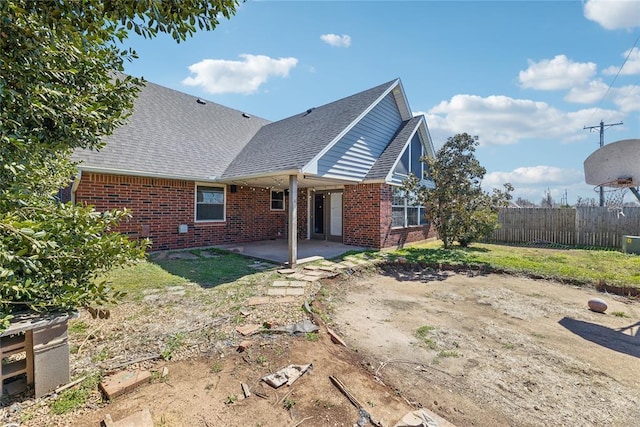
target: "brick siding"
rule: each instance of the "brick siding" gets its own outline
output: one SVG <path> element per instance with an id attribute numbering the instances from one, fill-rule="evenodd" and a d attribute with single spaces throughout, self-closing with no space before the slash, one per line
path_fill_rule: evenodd
<path id="1" fill-rule="evenodd" d="M 128 208 L 133 217 L 122 224 L 116 229 L 134 239 L 147 237 L 152 240 L 152 250 L 178 249 L 283 238 L 287 238 L 287 211 L 270 211 L 270 189 L 258 187 L 236 186 L 235 192 L 231 192 L 231 186 L 226 186 L 226 220 L 222 222 L 195 222 L 195 182 L 178 180 L 90 173 L 83 173 L 75 195 L 77 202 L 94 206 L 99 211 Z M 343 240 L 344 244 L 376 248 L 395 247 L 436 236 L 428 227 L 391 228 L 391 187 L 385 184 L 363 184 L 345 186 L 343 198 Z M 300 189 L 298 195 L 298 239 L 307 239 L 308 198 L 306 189 Z M 178 233 L 178 225 L 187 224 L 188 233 Z M 289 199 L 288 195 L 284 203 L 288 207 Z"/>
<path id="2" fill-rule="evenodd" d="M 435 237 L 435 233 L 430 226 L 420 226 L 404 228 L 392 228 L 392 187 L 386 184 L 360 184 L 362 185 L 345 186 L 344 195 L 344 243 L 349 245 L 364 246 L 378 249 L 382 248 L 401 247 L 405 244 Z"/>
<path id="3" fill-rule="evenodd" d="M 76 202 L 95 206 L 98 211 L 127 208 L 133 214 L 130 221 L 120 224 L 118 230 L 132 238 L 149 237 L 152 241 L 152 250 L 176 249 L 282 238 L 286 238 L 286 211 L 270 211 L 270 189 L 256 187 L 236 186 L 236 192 L 232 193 L 228 185 L 226 189 L 226 222 L 195 222 L 195 182 L 166 179 L 88 173 L 84 173 L 76 192 Z M 187 224 L 188 233 L 177 233 L 180 224 Z"/>

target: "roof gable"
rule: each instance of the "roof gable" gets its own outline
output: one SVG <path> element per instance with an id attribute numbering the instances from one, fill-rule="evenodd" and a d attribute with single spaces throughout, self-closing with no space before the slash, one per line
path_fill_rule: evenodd
<path id="1" fill-rule="evenodd" d="M 113 134 L 105 138 L 106 145 L 98 151 L 90 150 L 79 150 L 74 153 L 73 160 L 82 161 L 79 168 L 90 171 L 118 172 L 128 174 L 169 177 L 196 180 L 212 180 L 220 176 L 247 143 L 268 121 L 258 117 L 251 117 L 239 111 L 155 84 L 147 82 L 134 103 L 134 110 L 127 124 L 115 130 Z"/>
<path id="2" fill-rule="evenodd" d="M 310 109 L 303 113 L 264 126 L 238 155 L 223 175 L 224 179 L 247 177 L 268 172 L 285 171 L 309 171 L 308 165 L 315 162 L 350 130 L 382 99 L 399 84 L 399 80 L 395 80 L 316 108 Z"/>
<path id="3" fill-rule="evenodd" d="M 390 143 L 366 176 L 366 180 L 383 180 L 388 183 L 400 185 L 407 176 L 407 174 L 400 165 L 403 156 L 408 156 L 411 149 L 412 141 L 418 138 L 423 148 L 424 155 L 430 156 L 434 156 L 434 151 L 424 115 L 419 115 L 403 122 L 398 131 Z M 430 186 L 434 183 L 428 178 L 420 180 L 423 185 Z"/>

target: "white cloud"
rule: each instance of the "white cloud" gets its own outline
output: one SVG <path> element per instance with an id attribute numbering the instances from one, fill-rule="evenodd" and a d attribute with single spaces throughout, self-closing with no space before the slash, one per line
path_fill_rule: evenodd
<path id="1" fill-rule="evenodd" d="M 607 30 L 623 29 L 630 29 L 636 27 L 640 27 L 640 2 L 636 0 L 587 0 L 584 5 L 584 17 L 597 23 Z"/>
<path id="2" fill-rule="evenodd" d="M 565 169 L 552 166 L 539 165 L 530 167 L 520 167 L 508 172 L 499 171 L 486 174 L 483 180 L 483 185 L 492 186 L 499 186 L 507 182 L 511 182 L 514 186 L 529 185 L 551 185 L 582 182 L 584 179 L 583 173 L 575 169 Z"/>
<path id="3" fill-rule="evenodd" d="M 569 92 L 565 95 L 564 100 L 568 102 L 587 104 L 595 104 L 599 102 L 606 93 L 609 86 L 600 80 L 593 80 L 584 85 L 571 88 Z"/>
<path id="4" fill-rule="evenodd" d="M 514 186 L 513 199 L 520 197 L 539 205 L 548 190 L 555 202 L 561 202 L 563 197 L 567 195 L 569 203 L 574 203 L 577 196 L 588 197 L 596 196 L 592 191 L 593 187 L 588 185 L 584 181 L 584 175 L 582 171 L 571 168 L 562 168 L 544 165 L 538 165 L 529 167 L 520 167 L 510 171 L 498 171 L 485 174 L 482 185 L 487 192 L 492 188 L 501 188 L 504 183 L 509 182 Z"/>
<path id="5" fill-rule="evenodd" d="M 199 86 L 209 93 L 215 94 L 232 93 L 250 94 L 254 93 L 272 76 L 287 77 L 290 70 L 297 65 L 298 60 L 292 57 L 276 59 L 263 55 L 240 54 L 241 61 L 217 59 L 205 59 L 189 66 L 189 70 L 193 75 L 184 79 L 182 83 L 189 86 Z"/>
<path id="6" fill-rule="evenodd" d="M 525 70 L 519 72 L 519 80 L 522 87 L 543 90 L 548 90 L 567 89 L 584 83 L 596 74 L 597 69 L 597 65 L 591 62 L 585 63 L 580 63 L 572 61 L 564 55 L 557 55 L 552 60 L 546 59 L 536 62 L 529 60 L 529 67 Z"/>
<path id="7" fill-rule="evenodd" d="M 593 119 L 594 109 L 584 109 L 571 112 L 562 111 L 546 103 L 523 99 L 516 99 L 504 96 L 493 96 L 463 95 L 454 95 L 449 101 L 443 101 L 426 113 L 429 128 L 435 144 L 440 146 L 449 137 L 462 132 L 466 132 L 472 135 L 479 135 L 480 146 L 514 144 L 522 140 L 533 139 L 558 140 L 562 142 L 569 142 L 587 139 L 587 134 L 581 129 Z M 598 117 L 606 121 L 623 119 L 623 114 L 617 111 L 597 109 Z"/>
<path id="8" fill-rule="evenodd" d="M 623 59 L 628 58 L 622 69 L 620 71 L 620 75 L 633 75 L 640 74 L 640 50 L 637 46 L 631 49 L 626 51 L 621 55 Z M 617 66 L 611 66 L 603 70 L 603 74 L 608 75 L 616 75 L 621 67 Z M 640 1 L 637 6 L 640 8 Z"/>
<path id="9" fill-rule="evenodd" d="M 319 37 L 324 42 L 335 47 L 349 47 L 351 44 L 351 37 L 348 35 L 324 34 Z"/>

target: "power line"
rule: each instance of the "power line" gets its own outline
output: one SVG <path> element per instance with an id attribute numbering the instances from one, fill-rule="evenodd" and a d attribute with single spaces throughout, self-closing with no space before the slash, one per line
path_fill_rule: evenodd
<path id="1" fill-rule="evenodd" d="M 599 125 L 595 126 L 584 126 L 583 130 L 584 129 L 588 129 L 591 131 L 594 129 L 599 128 L 599 133 L 600 137 L 599 146 L 602 147 L 604 146 L 604 130 L 609 127 L 617 125 L 622 125 L 623 122 L 614 123 L 610 124 L 606 124 L 601 120 Z M 599 188 L 599 204 L 601 207 L 605 205 L 604 194 L 604 190 L 602 184 Z"/>
<path id="2" fill-rule="evenodd" d="M 595 110 L 593 111 L 592 116 L 595 112 L 599 110 L 601 105 L 604 101 L 610 92 L 615 82 L 628 60 L 633 50 L 638 44 L 640 40 L 640 34 L 634 43 L 632 47 L 628 52 L 626 57 L 622 64 L 619 68 L 615 76 L 609 85 L 605 93 L 598 104 Z"/>

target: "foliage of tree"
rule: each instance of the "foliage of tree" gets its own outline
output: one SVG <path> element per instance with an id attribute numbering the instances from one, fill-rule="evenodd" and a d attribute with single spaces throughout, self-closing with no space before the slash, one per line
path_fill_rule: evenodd
<path id="1" fill-rule="evenodd" d="M 533 208 L 538 206 L 533 202 L 527 199 L 520 197 L 519 197 L 515 200 L 515 204 L 519 207 L 524 208 Z"/>
<path id="2" fill-rule="evenodd" d="M 124 61 L 136 59 L 135 51 L 122 47 L 130 30 L 147 38 L 166 32 L 179 42 L 199 30 L 213 30 L 222 16 L 229 18 L 235 11 L 237 0 L 4 0 L 0 2 L 0 331 L 16 311 L 27 309 L 45 311 L 66 310 L 119 297 L 105 285 L 95 280 L 103 271 L 142 259 L 147 242 L 132 242 L 122 235 L 111 233 L 120 221 L 127 219 L 129 213 L 117 211 L 99 213 L 91 208 L 59 203 L 55 196 L 59 188 L 67 186 L 76 169 L 70 158 L 72 151 L 79 148 L 99 149 L 105 136 L 124 123 L 143 80 L 122 75 Z"/>
<path id="3" fill-rule="evenodd" d="M 481 181 L 486 172 L 474 155 L 478 142 L 478 137 L 462 133 L 449 138 L 443 147 L 439 149 L 434 157 L 426 157 L 421 160 L 427 164 L 431 177 L 435 184 L 435 189 L 421 186 L 417 177 L 411 175 L 404 183 L 405 190 L 415 194 L 419 203 L 425 207 L 425 214 L 435 227 L 439 237 L 447 249 L 456 241 L 464 247 L 491 234 L 498 226 L 498 208 L 508 206 L 513 188 L 510 183 L 505 184 L 503 189 L 495 189 L 490 193 L 483 191 L 481 187 Z"/>
<path id="4" fill-rule="evenodd" d="M 550 189 L 547 189 L 543 196 L 540 203 L 540 207 L 545 208 L 552 208 L 556 206 L 556 203 L 551 194 L 551 193 Z"/>

